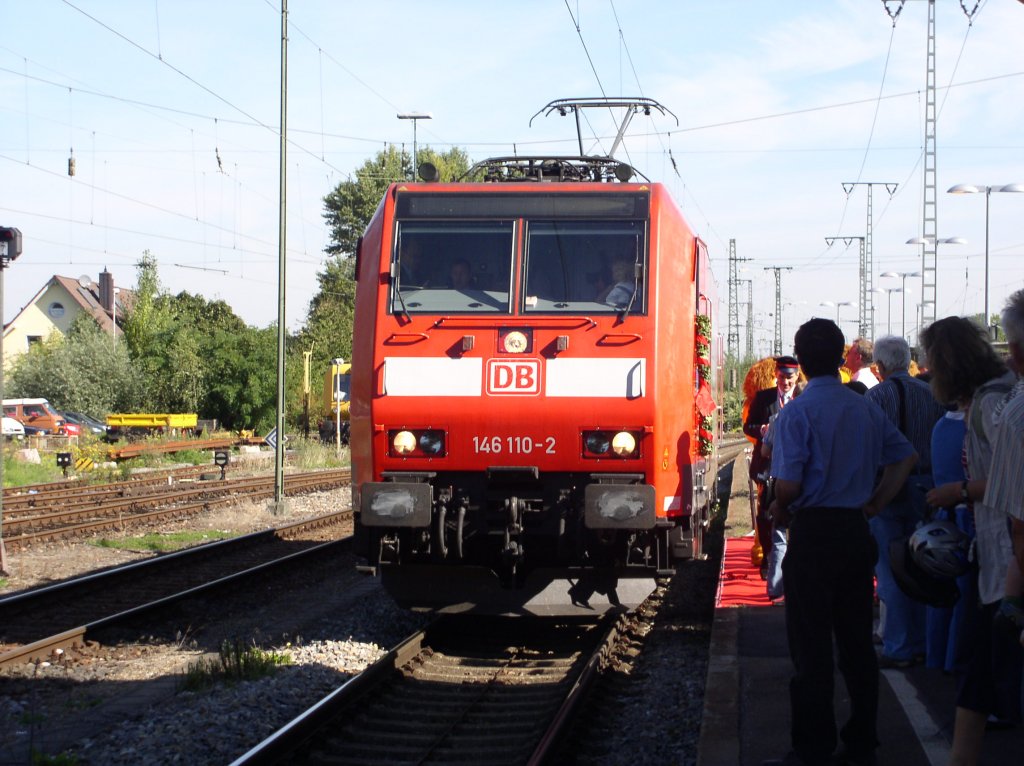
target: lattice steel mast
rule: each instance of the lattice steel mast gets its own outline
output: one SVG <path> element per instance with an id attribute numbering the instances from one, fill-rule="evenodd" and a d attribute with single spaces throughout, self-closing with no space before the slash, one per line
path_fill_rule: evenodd
<path id="1" fill-rule="evenodd" d="M 776 287 L 775 292 L 775 320 L 773 350 L 773 355 L 777 356 L 782 353 L 782 318 L 781 279 L 781 272 L 792 270 L 792 267 L 771 266 L 769 267 L 763 267 L 765 271 L 774 271 Z"/>

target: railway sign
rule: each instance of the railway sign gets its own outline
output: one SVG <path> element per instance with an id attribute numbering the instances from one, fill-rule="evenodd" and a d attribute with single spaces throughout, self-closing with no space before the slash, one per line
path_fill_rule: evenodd
<path id="1" fill-rule="evenodd" d="M 264 443 L 276 450 L 278 438 L 278 432 L 276 427 L 273 427 L 264 439 Z M 283 438 L 283 443 L 287 444 L 288 438 L 286 434 Z"/>

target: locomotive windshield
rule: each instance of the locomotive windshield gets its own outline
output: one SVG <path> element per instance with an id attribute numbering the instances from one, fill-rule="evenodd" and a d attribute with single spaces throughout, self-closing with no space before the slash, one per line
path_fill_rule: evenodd
<path id="1" fill-rule="evenodd" d="M 563 220 L 537 217 L 511 220 L 400 220 L 392 272 L 392 312 L 397 313 L 522 313 L 537 314 L 645 312 L 646 225 L 644 220 Z M 517 271 L 516 246 L 518 226 L 524 229 L 522 267 Z"/>
<path id="2" fill-rule="evenodd" d="M 396 276 L 397 280 L 393 310 L 414 313 L 509 312 L 510 288 L 514 250 L 513 221 L 485 222 L 431 221 L 427 222 L 404 223 L 399 229 Z"/>
<path id="3" fill-rule="evenodd" d="M 549 222 L 535 221 L 528 224 L 526 251 L 526 280 L 522 311 L 532 313 L 595 313 L 626 310 L 643 314 L 644 226 L 641 221 L 557 221 Z"/>

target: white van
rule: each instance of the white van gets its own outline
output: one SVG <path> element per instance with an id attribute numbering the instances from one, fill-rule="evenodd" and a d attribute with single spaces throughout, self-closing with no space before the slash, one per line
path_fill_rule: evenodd
<path id="1" fill-rule="evenodd" d="M 23 438 L 25 435 L 24 425 L 19 421 L 11 417 L 3 416 L 2 419 L 2 435 L 18 438 Z"/>

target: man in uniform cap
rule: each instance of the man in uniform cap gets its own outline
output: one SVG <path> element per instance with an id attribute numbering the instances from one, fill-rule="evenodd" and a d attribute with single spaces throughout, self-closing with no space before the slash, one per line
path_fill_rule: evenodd
<path id="1" fill-rule="evenodd" d="M 792 399 L 799 372 L 799 364 L 796 357 L 786 355 L 776 357 L 776 386 L 757 392 L 752 400 L 743 429 L 745 434 L 756 440 L 753 451 L 750 467 L 750 476 L 758 486 L 759 506 L 756 522 L 757 538 L 763 552 L 761 571 L 762 577 L 767 577 L 767 564 L 772 545 L 772 525 L 761 503 L 767 470 L 770 464 L 769 458 L 762 455 L 763 439 L 772 418 Z"/>

